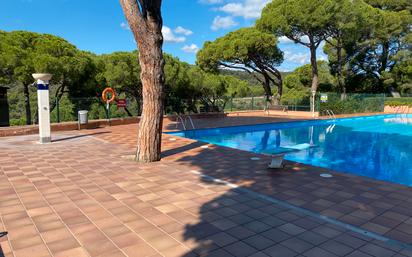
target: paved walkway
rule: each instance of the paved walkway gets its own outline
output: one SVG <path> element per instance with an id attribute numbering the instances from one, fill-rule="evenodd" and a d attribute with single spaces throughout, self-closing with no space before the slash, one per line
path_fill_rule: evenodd
<path id="1" fill-rule="evenodd" d="M 410 192 L 407 188 L 357 177 L 337 174 L 331 181 L 320 180 L 317 169 L 290 163 L 283 173 L 271 173 L 266 170 L 267 159 L 255 162 L 250 161 L 252 154 L 219 147 L 200 148 L 204 144 L 185 139 L 172 140 L 170 136 L 164 136 L 164 158 L 162 162 L 142 165 L 129 160 L 129 156 L 133 154 L 136 135 L 136 124 L 89 131 L 55 134 L 53 144 L 39 145 L 35 136 L 0 138 L 0 231 L 8 231 L 8 236 L 0 239 L 0 245 L 5 256 L 223 256 L 305 256 L 309 257 L 336 256 L 412 256 L 412 251 L 407 249 L 412 231 Z M 320 213 L 344 222 L 346 215 L 366 221 L 358 226 L 385 237 L 377 238 L 363 235 L 312 214 Z M 373 226 L 362 226 L 377 218 L 381 219 L 389 231 L 377 231 Z M 241 118 L 235 121 L 218 120 L 203 122 L 208 125 L 237 124 Z M 398 238 L 390 231 L 403 232 Z M 376 194 L 376 190 L 382 190 L 382 194 Z"/>

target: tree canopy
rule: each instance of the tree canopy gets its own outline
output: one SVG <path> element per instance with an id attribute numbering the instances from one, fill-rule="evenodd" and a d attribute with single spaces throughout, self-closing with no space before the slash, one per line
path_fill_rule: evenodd
<path id="1" fill-rule="evenodd" d="M 31 124 L 30 87 L 34 81 L 31 74 L 40 72 L 53 73 L 53 78 L 51 82 L 54 86 L 53 91 L 57 97 L 61 97 L 65 91 L 79 95 L 94 88 L 93 62 L 90 54 L 80 51 L 73 45 L 61 38 L 52 35 L 21 31 L 7 32 L 0 33 L 0 49 L 1 55 L 0 62 L 2 66 L 1 80 L 12 87 L 16 86 L 21 87 L 25 100 L 26 124 Z M 55 108 L 52 104 L 51 109 Z M 78 87 L 82 84 L 82 88 Z"/>
<path id="2" fill-rule="evenodd" d="M 336 10 L 336 5 L 334 0 L 273 0 L 263 9 L 261 17 L 256 23 L 257 27 L 262 30 L 279 36 L 283 36 L 298 44 L 302 45 L 309 48 L 311 57 L 312 79 L 311 91 L 317 92 L 319 82 L 316 51 L 320 44 L 329 35 L 329 28 Z M 312 111 L 315 103 L 311 101 Z"/>
<path id="3" fill-rule="evenodd" d="M 204 46 L 197 54 L 197 64 L 203 69 L 207 71 L 212 71 L 216 72 L 220 68 L 225 68 L 242 70 L 254 76 L 264 87 L 266 96 L 269 98 L 272 96 L 271 85 L 277 86 L 277 91 L 280 97 L 282 93 L 282 78 L 281 74 L 277 68 L 283 61 L 283 54 L 277 46 L 277 40 L 274 35 L 258 31 L 258 30 L 252 27 L 250 28 L 243 28 L 229 33 L 223 37 L 219 38 L 212 42 L 206 42 Z"/>
<path id="4" fill-rule="evenodd" d="M 338 0 L 340 7 L 335 13 L 335 18 L 330 29 L 331 33 L 326 39 L 327 43 L 324 49 L 327 54 L 333 74 L 337 76 L 341 91 L 345 93 L 347 88 L 349 91 L 388 92 L 390 88 L 394 89 L 399 86 L 393 77 L 393 72 L 399 61 L 398 57 L 409 45 L 407 38 L 410 31 L 410 26 L 412 19 L 410 8 L 410 2 L 385 0 L 370 0 L 366 1 L 362 0 L 353 1 L 347 0 Z"/>

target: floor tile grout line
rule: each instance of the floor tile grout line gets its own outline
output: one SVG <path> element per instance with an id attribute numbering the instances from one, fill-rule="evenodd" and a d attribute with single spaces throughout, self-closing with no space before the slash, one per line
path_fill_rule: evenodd
<path id="1" fill-rule="evenodd" d="M 11 252 L 13 256 L 14 257 L 15 257 L 15 253 L 12 249 L 11 241 L 9 237 L 6 234 L 7 238 L 7 241 L 9 245 Z M 7 229 L 2 216 L 4 216 L 0 214 L 0 221 L 1 221 L 3 225 L 7 232 Z M 1 245 L 0 248 L 1 250 Z M 0 253 L 2 253 L 1 251 Z M 16 194 L 17 196 L 17 193 Z"/>
<path id="2" fill-rule="evenodd" d="M 124 224 L 126 228 L 127 226 L 131 231 L 135 232 L 134 230 L 121 220 L 110 212 L 110 211 L 99 202 L 91 195 L 82 188 L 82 187 L 78 186 L 83 192 L 96 202 L 111 215 L 122 224 Z M 132 209 L 126 204 L 124 202 L 120 201 L 121 203 L 131 211 L 139 216 L 146 221 L 166 234 L 169 235 L 169 233 L 168 233 L 156 225 L 154 224 L 149 220 Z M 136 235 L 149 245 L 157 252 L 161 255 L 164 256 L 164 254 L 163 254 L 154 247 L 146 240 L 137 234 Z M 169 236 L 180 245 L 189 250 L 191 250 L 189 248 L 174 238 L 175 237 Z M 109 193 L 100 186 L 95 183 L 91 181 L 91 183 L 95 184 L 99 189 L 108 194 L 112 195 Z M 80 174 L 82 176 L 90 180 L 90 179 L 85 176 L 76 170 L 76 172 Z M 82 210 L 81 211 L 86 217 L 88 217 L 85 213 L 84 214 Z M 102 233 L 106 235 L 105 233 L 98 228 Z M 97 227 L 98 227 L 93 221 L 92 223 Z M 69 177 L 68 180 L 72 181 Z M 118 248 L 122 251 L 123 253 L 122 249 Z M 116 247 L 118 246 L 115 243 Z M 124 255 L 128 256 L 127 254 Z"/>
<path id="3" fill-rule="evenodd" d="M 247 244 L 250 245 L 244 241 L 249 238 L 250 238 L 259 234 L 260 233 L 255 233 L 255 234 L 242 239 L 237 239 L 238 242 L 242 242 Z M 227 187 L 226 183 L 222 180 L 218 179 L 216 179 L 216 182 L 221 183 L 216 186 L 220 186 Z M 263 249 L 257 249 L 255 248 L 257 252 L 261 252 L 273 246 L 274 245 L 270 246 L 269 246 Z M 215 250 L 220 249 L 225 250 L 223 249 L 227 246 L 220 246 Z M 282 240 L 284 241 L 276 242 L 272 242 L 275 244 L 282 244 L 280 243 L 287 240 Z M 294 250 L 286 246 L 283 247 L 285 247 L 295 252 Z M 316 247 L 316 245 L 312 245 L 311 249 Z M 183 173 L 185 173 L 185 171 L 180 171 Z M 246 192 L 242 192 L 243 195 Z M 237 226 L 240 226 L 240 224 L 237 224 Z M 195 175 L 196 175 L 196 173 L 192 173 Z M 222 216 L 221 218 L 226 218 Z M 254 199 L 255 199 L 255 197 L 251 198 Z M 225 232 L 226 233 L 225 231 L 221 231 L 221 232 Z M 297 251 L 296 254 L 299 254 Z M 353 251 L 355 250 L 357 249 L 353 249 Z M 185 211 L 184 208 L 183 211 Z M 321 226 L 321 224 L 318 225 Z M 253 245 L 252 248 L 254 248 Z M 270 227 L 273 228 L 275 227 Z M 195 181 L 194 183 L 196 183 Z M 228 217 L 230 217 L 229 215 Z M 268 230 L 270 230 L 269 228 Z M 232 242 L 231 244 L 233 244 Z M 228 245 L 230 245 L 229 243 Z M 326 249 L 325 251 L 327 251 Z"/>
<path id="4" fill-rule="evenodd" d="M 44 196 L 44 195 L 32 181 L 33 186 L 37 189 L 36 190 L 42 197 L 47 203 L 48 205 L 53 211 L 62 223 L 64 226 L 75 239 L 83 249 L 83 245 L 76 237 L 72 232 L 68 226 L 62 219 L 56 210 Z M 85 249 L 88 256 L 91 256 L 86 249 Z M 50 178 L 46 176 L 49 181 L 50 179 Z M 68 249 L 64 250 L 62 251 L 65 251 L 70 250 Z M 51 256 L 53 256 L 55 255 L 51 253 Z M 47 247 L 47 243 L 45 243 Z M 59 190 L 61 189 L 59 188 L 58 188 Z M 39 233 L 41 236 L 40 232 Z"/>
<path id="5" fill-rule="evenodd" d="M 127 254 L 113 242 L 110 236 L 109 236 L 105 233 L 90 219 L 88 215 L 86 215 L 83 211 L 60 187 L 53 182 L 51 182 L 54 186 L 58 188 L 61 192 L 63 194 L 69 199 L 69 201 L 73 203 L 80 211 L 94 226 L 108 238 L 110 242 L 112 242 L 115 247 L 121 251 L 125 256 L 129 256 Z M 70 232 L 72 234 L 82 247 L 84 247 L 83 245 L 72 232 L 68 226 L 61 220 L 65 225 Z M 84 190 L 78 186 L 79 189 L 84 193 L 89 196 L 90 196 L 88 193 L 84 192 Z M 70 180 L 72 183 L 73 181 L 62 173 L 65 178 Z M 85 250 L 89 256 L 91 256 L 87 250 L 86 248 Z M 57 211 L 56 213 L 59 217 L 60 219 L 60 216 Z M 93 197 L 90 198 L 97 202 Z M 105 209 L 107 208 L 102 207 Z M 113 216 L 110 212 L 109 213 Z M 55 212 L 54 208 L 53 209 Z"/>
<path id="6" fill-rule="evenodd" d="M 136 214 L 143 219 L 166 234 L 168 234 L 168 233 L 156 225 L 151 222 L 151 221 L 147 219 L 143 216 L 138 213 L 137 213 L 126 204 L 123 201 L 119 200 L 119 202 L 131 211 Z M 89 193 L 85 192 L 88 195 L 95 201 L 112 216 L 122 224 L 124 224 L 124 226 L 128 228 L 132 231 L 135 232 L 134 230 L 121 220 L 110 212 L 107 208 L 102 205 L 92 196 Z M 157 252 L 161 255 L 164 256 L 163 254 L 150 244 L 150 242 L 149 242 L 140 236 L 141 235 L 136 234 L 136 235 L 149 245 Z M 101 189 L 101 190 L 110 195 L 112 195 L 106 191 L 98 185 L 97 184 L 95 185 Z M 180 245 L 181 245 L 186 248 L 188 248 L 186 246 L 182 244 L 178 241 L 172 237 L 170 236 L 172 238 Z M 82 187 L 81 189 L 83 191 L 84 191 Z M 126 256 L 128 256 L 127 253 Z"/>
<path id="7" fill-rule="evenodd" d="M 24 209 L 24 210 L 31 221 L 43 243 L 47 249 L 51 256 L 53 256 L 53 255 L 45 240 L 38 229 L 32 217 L 30 216 L 26 207 L 14 185 L 10 180 L 9 177 L 5 174 L 15 193 L 18 198 Z M 12 249 L 14 248 L 10 240 L 10 245 L 12 248 Z M 27 179 L 30 181 L 30 180 L 28 177 Z M 15 250 L 14 252 L 13 250 L 13 256 L 14 254 Z M 5 223 L 5 226 L 7 229 L 6 225 Z M 33 185 L 35 188 L 34 184 Z M 37 187 L 36 190 L 37 192 Z"/>
<path id="8" fill-rule="evenodd" d="M 255 196 L 261 199 L 280 205 L 289 209 L 297 211 L 306 215 L 343 228 L 361 235 L 387 243 L 389 245 L 393 245 L 400 246 L 403 248 L 412 249 L 412 245 L 380 235 L 370 231 L 362 229 L 352 225 L 348 224 L 327 216 L 319 214 L 309 210 L 302 208 L 281 200 L 247 189 L 233 183 L 207 175 L 201 173 L 197 171 L 191 170 L 192 173 L 200 176 L 204 178 L 209 179 L 218 183 L 221 183 L 228 186 L 232 188 Z M 109 143 L 113 143 L 111 141 L 103 140 Z"/>
<path id="9" fill-rule="evenodd" d="M 207 179 L 217 183 L 221 183 L 227 186 L 236 190 L 250 194 L 275 204 L 279 205 L 306 215 L 326 222 L 346 229 L 361 235 L 363 235 L 373 239 L 387 243 L 389 245 L 393 245 L 400 246 L 407 249 L 412 249 L 412 245 L 380 235 L 370 231 L 362 229 L 357 227 L 337 220 L 324 215 L 319 214 L 306 209 L 302 208 L 281 200 L 247 189 L 237 185 L 214 177 L 209 175 L 203 174 L 201 172 L 194 170 L 189 171 L 194 174 L 196 174 L 205 179 Z"/>

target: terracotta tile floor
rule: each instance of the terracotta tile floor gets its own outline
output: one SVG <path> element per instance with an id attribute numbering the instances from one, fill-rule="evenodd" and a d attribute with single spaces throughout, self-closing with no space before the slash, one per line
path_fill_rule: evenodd
<path id="1" fill-rule="evenodd" d="M 261 155 L 261 161 L 250 161 L 253 154 L 215 146 L 200 148 L 204 144 L 185 139 L 170 140 L 171 136 L 164 135 L 162 162 L 151 164 L 139 164 L 129 160 L 128 156 L 134 153 L 137 124 L 95 130 L 53 134 L 53 144 L 38 145 L 36 136 L 0 138 L 0 231 L 8 231 L 8 236 L 0 238 L 1 250 L 4 256 L 182 256 L 304 256 L 308 257 L 337 256 L 412 256 L 412 188 L 334 172 L 334 178 L 326 180 L 318 178 L 322 169 L 290 163 L 283 172 L 271 172 L 266 169 L 268 158 Z M 198 126 L 220 126 L 280 121 L 276 118 L 232 117 L 197 121 Z M 387 242 L 365 236 L 312 214 L 320 214 L 372 232 L 392 241 Z M 168 122 L 165 129 L 174 128 Z"/>

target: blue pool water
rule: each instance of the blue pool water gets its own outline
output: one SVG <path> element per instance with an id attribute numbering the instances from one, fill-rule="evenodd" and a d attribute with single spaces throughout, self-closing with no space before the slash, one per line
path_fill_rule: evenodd
<path id="1" fill-rule="evenodd" d="M 371 116 L 330 120 L 304 121 L 243 126 L 185 131 L 172 133 L 171 134 L 217 145 L 258 153 L 269 154 L 273 152 L 281 152 L 285 149 L 298 148 L 302 150 L 289 152 L 284 159 L 301 163 L 369 177 L 405 185 L 412 186 L 412 115 L 379 115 Z"/>

